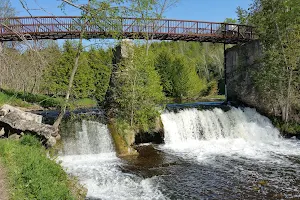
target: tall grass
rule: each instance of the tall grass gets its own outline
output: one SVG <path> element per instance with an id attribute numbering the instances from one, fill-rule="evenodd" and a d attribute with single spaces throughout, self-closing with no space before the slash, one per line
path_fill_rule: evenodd
<path id="1" fill-rule="evenodd" d="M 25 136 L 22 137 L 20 141 L 4 140 L 0 140 L 0 158 L 3 162 L 8 172 L 8 176 L 10 188 L 10 199 L 15 200 L 29 200 L 33 199 L 46 200 L 59 200 L 84 199 L 85 194 L 85 190 L 67 176 L 66 172 L 62 168 L 54 159 L 47 157 L 46 150 L 41 146 L 39 141 L 32 136 Z"/>

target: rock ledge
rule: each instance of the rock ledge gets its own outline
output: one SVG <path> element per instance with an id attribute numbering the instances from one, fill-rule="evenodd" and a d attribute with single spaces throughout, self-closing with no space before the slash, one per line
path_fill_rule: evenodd
<path id="1" fill-rule="evenodd" d="M 19 109 L 9 105 L 5 104 L 0 109 L 0 130 L 2 126 L 3 128 L 4 126 L 5 132 L 17 133 L 28 132 L 35 134 L 39 136 L 43 139 L 45 140 L 45 144 L 50 147 L 54 146 L 56 143 L 56 138 L 60 138 L 58 132 L 58 130 L 53 127 L 53 126 L 45 124 L 42 123 L 42 116 L 27 112 L 25 112 Z"/>

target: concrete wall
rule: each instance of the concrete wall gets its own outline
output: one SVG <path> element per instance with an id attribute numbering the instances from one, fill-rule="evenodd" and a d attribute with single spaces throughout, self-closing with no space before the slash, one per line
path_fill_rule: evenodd
<path id="1" fill-rule="evenodd" d="M 277 109 L 268 102 L 264 100 L 263 96 L 257 91 L 253 78 L 255 73 L 257 73 L 260 67 L 260 62 L 262 54 L 262 47 L 258 41 L 253 41 L 253 42 L 245 44 L 235 46 L 229 49 L 227 49 L 225 53 L 226 57 L 226 67 L 227 89 L 227 95 L 228 101 L 240 102 L 245 104 L 249 106 L 257 108 L 257 110 L 263 113 L 271 115 L 278 115 Z"/>
<path id="2" fill-rule="evenodd" d="M 267 98 L 265 91 L 260 91 L 256 88 L 254 78 L 256 73 L 260 73 L 262 57 L 262 47 L 259 41 L 254 41 L 249 43 L 235 46 L 229 49 L 227 49 L 225 53 L 226 57 L 226 63 L 227 93 L 228 101 L 231 101 L 245 104 L 248 106 L 256 108 L 260 112 L 266 115 L 271 116 L 276 116 L 280 117 L 282 112 L 281 108 L 277 101 L 270 102 L 270 98 Z M 300 116 L 299 114 L 300 110 L 292 107 L 290 114 L 290 120 L 295 122 L 300 123 Z"/>

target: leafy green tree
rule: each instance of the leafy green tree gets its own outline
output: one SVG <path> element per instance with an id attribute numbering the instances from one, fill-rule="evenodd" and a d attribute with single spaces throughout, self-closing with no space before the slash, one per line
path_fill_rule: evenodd
<path id="1" fill-rule="evenodd" d="M 201 69 L 206 67 L 208 75 L 210 73 L 208 69 L 210 67 L 207 65 L 203 66 L 203 61 L 208 62 L 207 60 L 202 59 L 201 47 L 197 43 L 173 42 L 165 43 L 154 44 L 152 48 L 155 49 L 155 52 L 159 52 L 156 58 L 156 68 L 160 74 L 164 91 L 168 97 L 185 98 L 195 98 L 200 96 L 204 94 L 206 89 L 206 76 Z"/>
<path id="2" fill-rule="evenodd" d="M 99 102 L 103 102 L 107 91 L 109 86 L 109 82 L 111 74 L 112 64 L 112 53 L 111 49 L 107 50 L 91 48 L 90 50 L 86 52 L 86 53 L 88 57 L 88 63 L 92 71 L 91 77 L 90 78 L 94 80 L 95 92 L 93 95 L 98 101 Z"/>
<path id="3" fill-rule="evenodd" d="M 172 79 L 173 71 L 172 66 L 173 68 L 172 59 L 172 55 L 167 51 L 161 51 L 157 56 L 155 62 L 155 67 L 158 71 L 160 75 L 164 93 L 167 95 L 165 96 L 172 96 L 174 92 L 173 89 L 173 84 Z"/>
<path id="4" fill-rule="evenodd" d="M 244 9 L 239 6 L 238 8 L 237 6 L 236 12 L 238 19 L 239 20 L 237 20 L 239 24 L 248 24 L 248 18 L 249 18 L 247 10 Z"/>
<path id="5" fill-rule="evenodd" d="M 172 78 L 174 95 L 175 97 L 184 98 L 196 98 L 200 96 L 200 92 L 206 89 L 206 84 L 199 77 L 194 66 L 189 64 L 189 63 L 185 57 L 180 55 L 175 57 L 172 63 L 173 72 L 172 74 Z"/>
<path id="6" fill-rule="evenodd" d="M 230 23 L 234 24 L 238 22 L 236 19 L 231 18 L 227 18 L 223 21 L 226 23 Z"/>
<path id="7" fill-rule="evenodd" d="M 141 47 L 129 47 L 134 49 L 134 53 L 127 57 L 123 59 L 118 68 L 115 85 L 117 93 L 116 94 L 116 101 L 119 106 L 118 110 L 117 115 L 128 122 L 131 127 L 146 131 L 150 129 L 154 124 L 155 120 L 159 113 L 157 106 L 164 98 L 161 85 L 160 78 L 154 66 L 154 55 L 150 50 L 148 53 L 148 57 L 145 49 Z"/>
<path id="8" fill-rule="evenodd" d="M 262 95 L 274 108 L 276 110 L 280 109 L 283 122 L 289 122 L 289 114 L 296 109 L 300 110 L 299 105 L 300 100 L 299 85 L 300 37 L 300 25 L 299 27 L 300 18 L 299 14 L 300 10 L 300 5 L 298 0 L 254 0 L 249 15 L 251 16 L 250 20 L 256 27 L 257 32 L 264 48 L 263 54 L 262 67 L 256 75 L 256 84 Z"/>
<path id="9" fill-rule="evenodd" d="M 63 46 L 63 51 L 58 59 L 52 65 L 46 72 L 45 77 L 46 82 L 45 83 L 45 89 L 51 93 L 57 95 L 64 95 L 66 91 L 68 86 L 69 78 L 70 74 L 76 54 L 76 44 L 69 41 L 66 41 Z M 73 96 L 77 98 L 85 98 L 91 96 L 95 90 L 94 79 L 90 77 L 92 77 L 93 71 L 89 65 L 87 56 L 81 55 L 79 62 L 79 66 L 80 68 L 76 74 L 74 78 Z M 53 49 L 53 51 L 57 51 L 57 49 Z M 57 52 L 52 52 L 57 54 Z"/>

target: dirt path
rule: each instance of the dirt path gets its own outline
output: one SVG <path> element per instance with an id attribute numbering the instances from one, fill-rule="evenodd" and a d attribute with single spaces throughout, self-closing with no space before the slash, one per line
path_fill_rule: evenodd
<path id="1" fill-rule="evenodd" d="M 0 162 L 0 200 L 6 200 L 10 199 L 8 198 L 7 183 L 5 173 L 5 171 L 2 164 Z"/>

